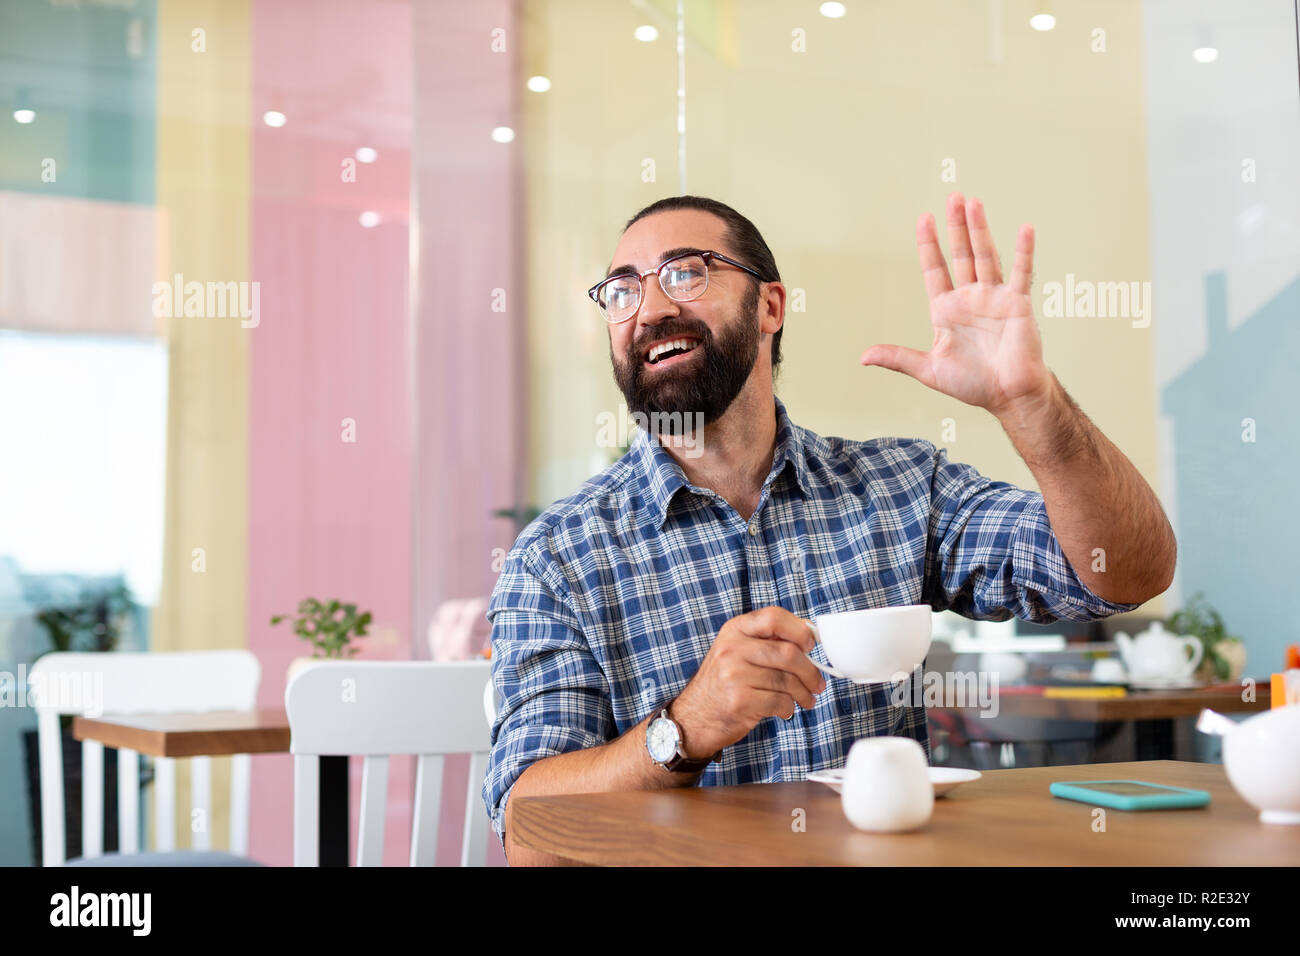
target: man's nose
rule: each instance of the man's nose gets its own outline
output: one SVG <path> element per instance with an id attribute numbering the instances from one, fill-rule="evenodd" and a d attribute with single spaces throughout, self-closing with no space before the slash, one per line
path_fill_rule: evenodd
<path id="1" fill-rule="evenodd" d="M 665 318 L 681 314 L 677 303 L 665 294 L 657 278 L 652 276 L 647 278 L 644 284 L 643 297 L 636 314 L 638 326 L 656 326 Z"/>

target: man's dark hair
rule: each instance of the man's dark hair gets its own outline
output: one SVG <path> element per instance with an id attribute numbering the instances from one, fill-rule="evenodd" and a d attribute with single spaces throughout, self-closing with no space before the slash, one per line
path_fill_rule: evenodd
<path id="1" fill-rule="evenodd" d="M 760 274 L 764 282 L 781 282 L 773 254 L 759 231 L 750 220 L 728 205 L 706 197 L 684 195 L 664 198 L 637 212 L 625 225 L 624 232 L 639 220 L 655 213 L 685 209 L 694 209 L 710 213 L 725 221 L 727 228 L 725 238 L 730 247 L 730 254 Z M 771 363 L 774 375 L 781 360 L 780 342 L 784 327 L 772 335 Z M 748 276 L 755 292 L 760 280 Z"/>

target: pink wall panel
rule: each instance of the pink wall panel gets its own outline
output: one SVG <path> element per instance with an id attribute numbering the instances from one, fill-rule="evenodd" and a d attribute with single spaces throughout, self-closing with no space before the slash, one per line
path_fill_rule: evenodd
<path id="1" fill-rule="evenodd" d="M 522 222 L 518 146 L 494 143 L 488 134 L 497 124 L 518 127 L 519 55 L 516 5 L 510 0 L 411 3 L 407 0 L 257 0 L 253 28 L 253 278 L 261 283 L 262 323 L 250 337 L 250 525 L 249 642 L 264 666 L 261 706 L 282 706 L 285 668 L 302 650 L 288 631 L 267 626 L 271 614 L 292 610 L 304 595 L 355 601 L 374 612 L 377 627 L 364 657 L 428 657 L 426 630 L 442 600 L 487 595 L 495 578 L 491 551 L 514 540 L 511 522 L 490 517 L 492 509 L 517 505 L 523 474 L 522 393 Z M 253 760 L 252 855 L 273 865 L 291 862 L 291 759 L 278 754 Z M 385 864 L 404 864 L 409 840 L 412 761 L 391 760 Z M 445 769 L 438 864 L 457 863 L 464 817 L 467 758 L 450 758 Z M 340 164 L 363 144 L 379 150 L 378 163 L 357 165 L 357 182 L 344 182 Z M 414 206 L 419 235 L 419 273 L 411 282 L 408 225 Z M 508 28 L 509 55 L 489 52 L 491 30 Z M 361 767 L 353 761 L 352 836 L 354 850 Z M 494 288 L 508 289 L 508 314 L 489 311 Z M 270 108 L 287 114 L 285 127 L 268 129 L 260 118 Z M 380 226 L 364 230 L 357 221 L 364 209 L 380 213 Z M 341 440 L 343 418 L 356 420 L 356 443 Z M 505 862 L 493 836 L 490 860 Z"/>
<path id="2" fill-rule="evenodd" d="M 249 644 L 264 666 L 260 706 L 282 706 L 285 669 L 306 647 L 283 625 L 273 629 L 267 621 L 308 595 L 354 601 L 374 614 L 375 626 L 363 657 L 407 658 L 410 647 L 412 592 L 412 435 L 408 335 L 408 240 L 411 50 L 409 2 L 263 0 L 255 4 L 253 27 L 253 142 L 252 276 L 261 286 L 261 325 L 250 333 Z M 253 762 L 251 855 L 271 864 L 291 863 L 291 757 L 276 754 Z M 393 760 L 385 862 L 404 863 L 409 836 L 411 761 Z M 379 150 L 378 163 L 357 165 L 356 182 L 344 181 L 342 162 L 363 144 Z M 353 761 L 352 839 L 355 846 L 360 767 Z M 273 130 L 260 120 L 269 108 L 286 113 L 287 125 Z M 364 229 L 357 220 L 364 209 L 380 212 L 380 225 Z M 344 418 L 355 421 L 355 442 L 344 441 Z"/>

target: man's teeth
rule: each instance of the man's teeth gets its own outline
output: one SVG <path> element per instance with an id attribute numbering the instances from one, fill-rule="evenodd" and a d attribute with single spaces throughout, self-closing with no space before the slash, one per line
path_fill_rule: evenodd
<path id="1" fill-rule="evenodd" d="M 697 341 L 688 339 L 678 339 L 658 344 L 649 351 L 648 360 L 651 364 L 657 362 L 660 356 L 670 351 L 675 350 L 689 351 L 695 348 L 699 344 Z"/>

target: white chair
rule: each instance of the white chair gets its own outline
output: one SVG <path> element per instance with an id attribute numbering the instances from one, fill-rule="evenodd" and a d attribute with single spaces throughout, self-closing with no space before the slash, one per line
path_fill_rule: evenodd
<path id="1" fill-rule="evenodd" d="M 489 731 L 490 731 L 494 723 L 497 710 L 499 706 L 499 701 L 489 674 L 489 679 L 484 688 L 483 697 L 483 705 L 486 719 Z"/>
<path id="2" fill-rule="evenodd" d="M 445 754 L 471 753 L 461 865 L 482 865 L 486 863 L 488 819 L 479 797 L 487 765 L 490 735 L 479 719 L 483 711 L 484 685 L 490 678 L 489 660 L 444 662 L 341 661 L 310 663 L 295 675 L 286 689 L 285 703 L 291 730 L 291 751 L 294 755 L 294 866 L 318 866 L 319 758 L 326 755 L 365 755 L 356 864 L 362 867 L 382 864 L 389 755 L 416 755 L 417 770 L 409 858 L 410 866 L 432 866 L 436 859 L 443 761 Z"/>
<path id="3" fill-rule="evenodd" d="M 43 656 L 33 666 L 29 675 L 37 711 L 42 824 L 42 865 L 55 867 L 65 862 L 63 759 L 59 717 L 64 714 L 91 716 L 159 712 L 193 712 L 254 709 L 260 678 L 260 663 L 246 649 L 183 652 L 107 653 L 52 652 Z M 94 741 L 82 741 L 82 859 L 103 857 L 103 745 Z M 117 750 L 118 778 L 119 849 L 122 856 L 136 855 L 142 849 L 139 828 L 139 753 L 128 749 Z M 175 850 L 175 758 L 155 758 L 155 842 L 158 851 Z M 230 852 L 239 855 L 247 854 L 251 764 L 249 754 L 232 756 L 230 816 Z M 211 758 L 190 758 L 192 805 L 211 819 Z M 192 849 L 210 850 L 210 826 L 192 833 Z"/>

